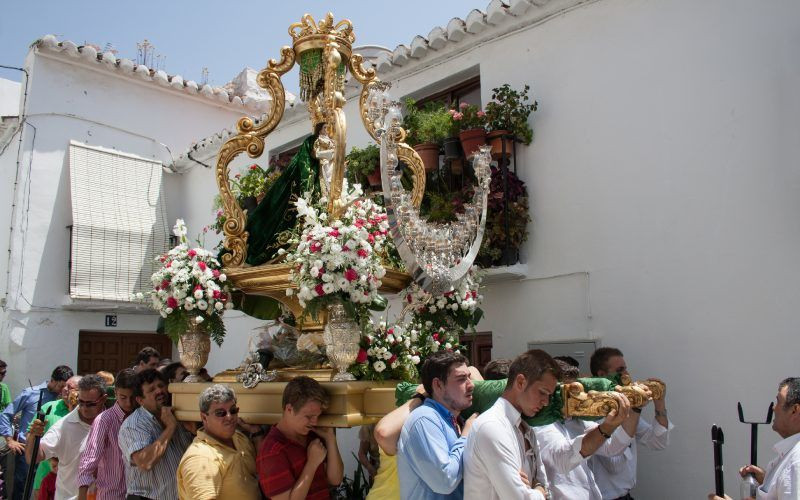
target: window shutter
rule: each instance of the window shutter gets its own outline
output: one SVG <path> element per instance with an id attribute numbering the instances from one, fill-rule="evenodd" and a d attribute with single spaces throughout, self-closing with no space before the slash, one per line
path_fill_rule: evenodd
<path id="1" fill-rule="evenodd" d="M 130 302 L 133 293 L 149 289 L 151 275 L 155 268 L 154 258 L 167 251 L 169 236 L 162 184 L 162 166 L 160 162 L 87 145 L 71 140 L 69 151 L 71 194 L 73 221 L 71 245 L 70 294 L 71 298 Z"/>

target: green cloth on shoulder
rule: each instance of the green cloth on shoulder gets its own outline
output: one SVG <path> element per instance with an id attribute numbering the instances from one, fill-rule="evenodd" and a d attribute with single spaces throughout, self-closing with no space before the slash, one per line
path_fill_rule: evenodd
<path id="1" fill-rule="evenodd" d="M 68 414 L 70 410 L 62 399 L 58 399 L 42 405 L 42 411 L 45 416 L 45 433 L 59 420 Z M 38 465 L 35 476 L 33 486 L 35 490 L 39 489 L 42 481 L 47 474 L 52 470 L 48 460 L 42 460 Z"/>
<path id="2" fill-rule="evenodd" d="M 5 409 L 5 407 L 12 403 L 13 399 L 12 401 L 10 390 L 7 384 L 0 382 L 0 412 Z"/>
<path id="3" fill-rule="evenodd" d="M 507 379 L 500 380 L 474 381 L 473 404 L 467 409 L 461 412 L 462 418 L 467 418 L 476 412 L 482 413 L 489 409 L 503 393 L 507 383 Z M 530 426 L 541 426 L 564 420 L 561 411 L 563 403 L 561 395 L 561 384 L 558 384 L 555 391 L 551 396 L 549 404 L 532 417 L 524 419 Z M 585 391 L 611 391 L 618 383 L 618 379 L 604 378 L 579 378 L 578 382 L 582 383 Z M 400 406 L 409 400 L 415 393 L 419 384 L 407 382 L 400 382 L 397 386 L 395 391 L 396 405 Z"/>

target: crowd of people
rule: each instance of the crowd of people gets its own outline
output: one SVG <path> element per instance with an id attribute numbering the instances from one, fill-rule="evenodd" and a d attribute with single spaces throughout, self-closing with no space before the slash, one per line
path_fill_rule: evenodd
<path id="1" fill-rule="evenodd" d="M 122 500 L 221 499 L 327 499 L 344 478 L 344 468 L 334 430 L 317 424 L 330 399 L 321 383 L 307 377 L 295 377 L 284 387 L 281 419 L 273 426 L 258 426 L 241 420 L 235 392 L 225 384 L 211 384 L 198 396 L 199 423 L 178 422 L 169 401 L 168 383 L 182 380 L 186 372 L 180 364 L 160 359 L 158 351 L 145 347 L 131 367 L 113 375 L 105 371 L 76 377 L 68 366 L 56 366 L 49 380 L 23 390 L 13 401 L 6 385 L 0 382 L 0 430 L 5 438 L 4 476 L 15 500 L 23 499 L 29 464 L 38 464 L 33 498 Z M 613 393 L 618 408 L 597 421 L 566 418 L 532 426 L 531 419 L 550 404 L 559 383 L 572 382 L 579 377 L 577 362 L 569 357 L 553 358 L 542 350 L 531 350 L 512 360 L 493 360 L 480 373 L 460 354 L 446 350 L 427 357 L 421 369 L 421 384 L 398 388 L 398 396 L 406 401 L 372 427 L 361 428 L 359 459 L 370 474 L 370 499 L 541 499 L 590 500 L 629 499 L 637 480 L 637 446 L 658 450 L 667 447 L 672 427 L 663 395 L 653 401 L 653 420 L 646 419 L 621 393 Z M 773 427 L 784 439 L 775 446 L 778 456 L 765 470 L 749 465 L 740 472 L 753 474 L 761 485 L 758 499 L 800 499 L 800 377 L 780 382 Z M 624 355 L 616 348 L 601 348 L 592 355 L 590 369 L 595 378 L 627 373 Z M 8 366 L 0 360 L 0 381 Z M 35 415 L 41 400 L 42 414 Z"/>

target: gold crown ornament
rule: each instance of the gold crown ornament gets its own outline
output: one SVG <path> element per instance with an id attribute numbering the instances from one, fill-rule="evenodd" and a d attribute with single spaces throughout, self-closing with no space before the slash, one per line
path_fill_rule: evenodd
<path id="1" fill-rule="evenodd" d="M 293 40 L 293 48 L 299 59 L 301 99 L 307 103 L 323 91 L 326 65 L 324 50 L 326 46 L 333 45 L 342 57 L 336 69 L 335 89 L 340 92 L 343 90 L 345 73 L 348 61 L 352 54 L 352 45 L 355 40 L 352 24 L 349 20 L 345 19 L 334 24 L 333 14 L 329 13 L 317 23 L 310 14 L 305 14 L 300 22 L 291 24 L 288 31 Z"/>

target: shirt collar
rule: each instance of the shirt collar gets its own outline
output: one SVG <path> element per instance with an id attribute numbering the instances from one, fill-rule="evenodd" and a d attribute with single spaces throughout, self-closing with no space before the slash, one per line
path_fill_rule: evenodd
<path id="1" fill-rule="evenodd" d="M 505 415 L 512 424 L 516 427 L 518 427 L 521 421 L 521 412 L 516 409 L 507 399 L 502 396 L 497 400 L 501 407 Z"/>
<path id="2" fill-rule="evenodd" d="M 799 432 L 782 440 L 775 444 L 773 448 L 775 452 L 781 456 L 783 456 L 793 449 L 800 441 L 800 432 Z"/>
<path id="3" fill-rule="evenodd" d="M 229 446 L 223 443 L 206 432 L 204 428 L 200 428 L 197 432 L 197 439 L 205 442 L 212 446 L 217 447 L 221 447 L 231 449 Z M 234 451 L 238 451 L 239 447 L 237 442 L 239 439 L 239 431 L 236 431 L 232 438 L 234 445 Z"/>
<path id="4" fill-rule="evenodd" d="M 115 416 L 121 421 L 125 419 L 126 415 L 117 402 L 115 402 L 111 407 L 104 411 L 110 412 Z"/>
<path id="5" fill-rule="evenodd" d="M 455 415 L 452 413 L 445 407 L 443 405 L 432 398 L 427 398 L 423 404 L 430 407 L 436 411 L 445 421 L 450 422 Z"/>

